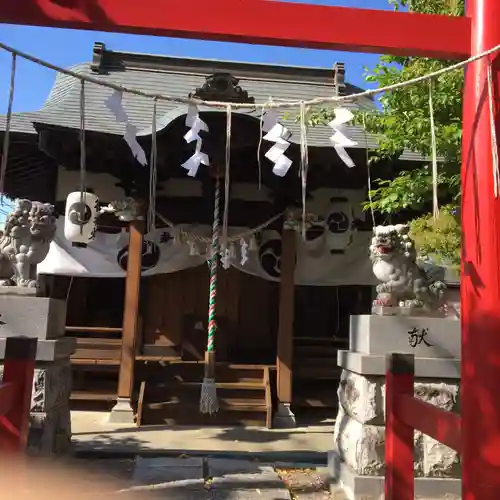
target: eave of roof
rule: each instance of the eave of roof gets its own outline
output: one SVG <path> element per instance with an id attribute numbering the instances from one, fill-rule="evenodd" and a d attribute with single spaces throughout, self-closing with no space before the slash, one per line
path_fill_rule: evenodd
<path id="1" fill-rule="evenodd" d="M 132 88 L 137 88 L 152 93 L 186 98 L 188 94 L 204 84 L 206 77 L 216 72 L 229 72 L 240 80 L 240 86 L 259 102 L 264 102 L 270 98 L 284 100 L 305 100 L 315 97 L 331 97 L 335 92 L 332 69 L 310 68 L 169 57 L 109 51 L 101 44 L 95 44 L 93 62 L 80 64 L 71 68 L 76 74 L 89 75 L 98 80 Z M 39 111 L 24 113 L 13 113 L 10 131 L 25 134 L 36 134 L 34 123 L 52 125 L 76 129 L 80 128 L 80 117 L 79 102 L 80 84 L 78 80 L 65 74 L 58 74 L 53 87 L 43 107 Z M 86 87 L 86 130 L 118 135 L 124 134 L 124 125 L 117 122 L 104 103 L 113 90 L 89 83 Z M 123 99 L 124 106 L 132 122 L 138 127 L 140 135 L 151 134 L 152 104 L 150 100 L 126 92 Z M 156 130 L 164 128 L 173 118 L 184 114 L 186 106 L 162 101 L 158 101 Z M 326 126 L 320 125 L 308 129 L 308 146 L 313 147 L 329 147 L 332 130 Z M 378 144 L 377 137 L 368 134 L 360 127 L 351 126 L 347 130 L 348 136 L 357 143 L 357 148 L 374 149 Z M 299 124 L 294 119 L 293 110 L 281 112 L 283 123 L 292 133 L 291 142 L 299 142 L 300 134 Z M 353 109 L 374 109 L 375 105 L 371 99 L 365 98 L 346 105 Z M 420 161 L 422 156 L 406 150 L 400 158 L 407 161 Z M 362 90 L 346 84 L 347 93 L 355 93 Z M 0 116 L 0 130 L 5 130 L 5 116 Z M 260 115 L 257 111 L 247 113 L 260 120 Z"/>

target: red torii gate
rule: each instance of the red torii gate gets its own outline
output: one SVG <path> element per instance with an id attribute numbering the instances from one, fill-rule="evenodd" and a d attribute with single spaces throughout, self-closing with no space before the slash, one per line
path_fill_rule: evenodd
<path id="1" fill-rule="evenodd" d="M 259 0 L 218 0 L 185 2 L 176 0 L 30 0 L 4 0 L 0 5 L 0 22 L 6 23 L 84 29 L 247 43 L 430 57 L 445 59 L 464 59 L 500 44 L 500 0 L 468 0 L 467 17 L 459 18 Z M 469 65 L 466 74 L 463 111 L 462 216 L 463 229 L 461 299 L 462 305 L 462 380 L 461 384 L 463 500 L 497 500 L 500 495 L 500 397 L 497 393 L 500 375 L 500 201 L 493 195 L 493 161 L 487 91 L 487 66 L 483 59 Z M 499 92 L 499 59 L 496 54 L 492 57 L 495 92 Z M 499 102 L 497 98 L 495 105 L 495 121 L 499 133 Z"/>

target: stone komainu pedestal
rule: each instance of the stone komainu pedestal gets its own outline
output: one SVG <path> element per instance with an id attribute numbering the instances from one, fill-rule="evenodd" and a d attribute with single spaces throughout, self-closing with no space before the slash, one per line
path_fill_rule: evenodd
<path id="1" fill-rule="evenodd" d="M 452 319 L 390 316 L 360 315 L 351 317 L 350 350 L 338 352 L 338 362 L 343 371 L 338 392 L 339 408 L 334 433 L 334 448 L 329 455 L 329 465 L 331 476 L 341 484 L 349 499 L 383 499 L 385 463 L 385 354 L 391 352 L 411 353 L 415 355 L 415 396 L 448 411 L 459 412 L 460 344 L 460 323 Z M 415 483 L 416 495 L 428 499 L 441 498 L 449 495 L 453 498 L 460 498 L 460 462 L 458 453 L 417 430 L 414 437 L 415 447 Z"/>
<path id="2" fill-rule="evenodd" d="M 75 339 L 64 338 L 66 307 L 65 301 L 34 296 L 36 290 L 27 288 L 7 287 L 3 291 L 0 286 L 0 364 L 4 358 L 6 338 L 10 336 L 22 336 L 38 338 L 35 374 L 33 384 L 28 452 L 44 454 L 56 454 L 69 452 L 71 444 L 71 425 L 69 404 L 71 388 L 71 372 L 70 357 L 75 349 Z M 0 373 L 4 367 L 0 366 Z"/>

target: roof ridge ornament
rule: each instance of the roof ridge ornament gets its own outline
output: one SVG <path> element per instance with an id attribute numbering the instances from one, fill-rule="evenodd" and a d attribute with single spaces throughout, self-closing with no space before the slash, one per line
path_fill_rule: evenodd
<path id="1" fill-rule="evenodd" d="M 92 71 L 96 73 L 100 73 L 102 69 L 104 60 L 104 55 L 106 51 L 106 47 L 105 43 L 101 42 L 95 42 L 93 47 L 92 56 L 92 61 L 90 67 Z"/>
<path id="2" fill-rule="evenodd" d="M 194 92 L 189 94 L 189 98 L 206 101 L 230 102 L 235 103 L 254 103 L 255 99 L 249 96 L 247 91 L 243 90 L 239 84 L 239 79 L 238 79 L 229 73 L 219 72 L 206 77 L 205 83 Z"/>
<path id="3" fill-rule="evenodd" d="M 347 86 L 345 82 L 345 63 L 341 62 L 336 62 L 333 67 L 334 84 L 335 92 L 335 96 L 343 96 L 347 95 Z"/>

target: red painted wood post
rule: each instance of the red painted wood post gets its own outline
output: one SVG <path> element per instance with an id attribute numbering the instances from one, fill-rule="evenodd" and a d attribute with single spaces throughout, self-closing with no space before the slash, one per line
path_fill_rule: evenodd
<path id="1" fill-rule="evenodd" d="M 8 451 L 13 452 L 23 452 L 26 448 L 28 435 L 32 390 L 36 356 L 37 344 L 37 338 L 15 337 L 8 337 L 6 342 L 3 377 L 3 383 L 13 383 L 16 387 L 12 408 L 4 416 L 0 416 L 0 453 L 3 454 Z"/>
<path id="2" fill-rule="evenodd" d="M 386 399 L 385 403 L 386 409 L 385 457 L 386 465 L 385 490 L 385 500 L 414 500 L 414 446 L 413 442 L 414 430 L 398 418 L 397 397 L 403 394 L 414 397 L 414 355 L 392 353 L 386 356 Z"/>
<path id="3" fill-rule="evenodd" d="M 488 57 L 468 65 L 464 91 L 462 153 L 462 227 L 463 233 L 462 252 L 461 298 L 462 347 L 461 388 L 460 392 L 462 421 L 462 499 L 467 500 L 496 500 L 500 498 L 500 398 L 498 392 L 498 383 L 500 375 L 500 197 L 494 197 L 494 162 L 488 93 Z M 471 55 L 476 54 L 500 44 L 500 0 L 467 0 L 467 15 L 471 18 L 472 26 Z M 492 59 L 492 76 L 495 97 L 494 112 L 496 135 L 500 139 L 499 115 L 500 99 L 500 57 L 497 52 Z"/>

